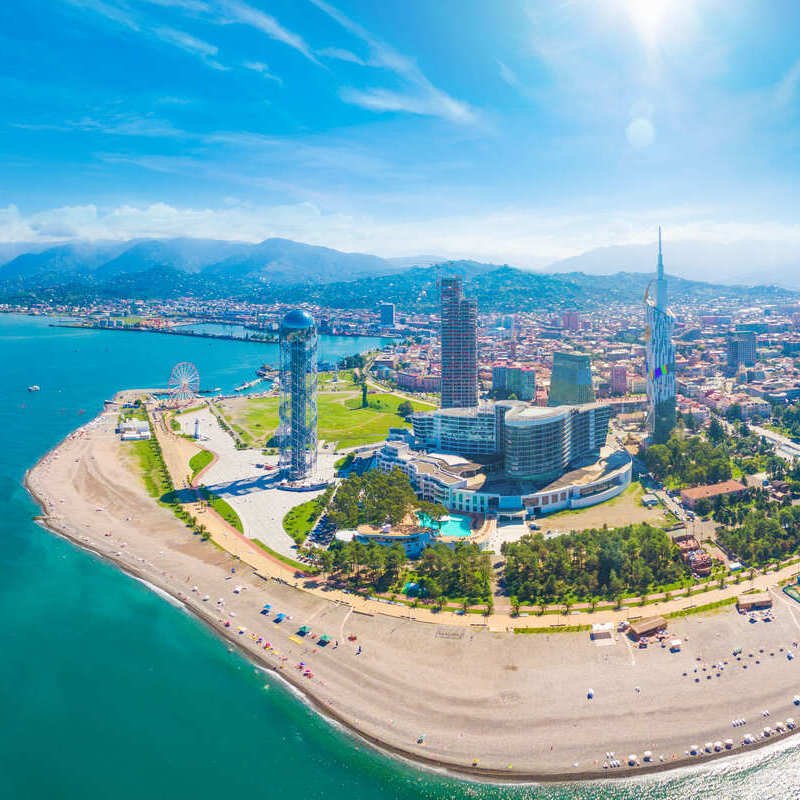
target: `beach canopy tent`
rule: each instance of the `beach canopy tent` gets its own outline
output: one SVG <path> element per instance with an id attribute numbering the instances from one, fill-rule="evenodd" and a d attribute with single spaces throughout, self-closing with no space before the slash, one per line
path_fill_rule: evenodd
<path id="1" fill-rule="evenodd" d="M 330 639 L 330 638 L 327 634 L 323 634 L 319 639 L 318 641 L 320 645 L 325 645 L 329 643 Z"/>
<path id="2" fill-rule="evenodd" d="M 282 622 L 286 617 L 286 613 L 279 613 L 275 616 L 274 621 L 278 623 Z"/>
<path id="3" fill-rule="evenodd" d="M 304 625 L 299 629 L 298 633 L 303 636 L 307 635 L 310 631 L 311 630 L 309 626 L 308 625 Z"/>
<path id="4" fill-rule="evenodd" d="M 737 611 L 746 613 L 753 610 L 768 609 L 772 607 L 772 598 L 768 592 L 758 592 L 756 593 L 741 595 L 737 598 Z"/>
<path id="5" fill-rule="evenodd" d="M 635 621 L 630 624 L 630 633 L 637 639 L 654 634 L 667 628 L 667 620 L 660 616 L 656 617 L 650 617 Z"/>

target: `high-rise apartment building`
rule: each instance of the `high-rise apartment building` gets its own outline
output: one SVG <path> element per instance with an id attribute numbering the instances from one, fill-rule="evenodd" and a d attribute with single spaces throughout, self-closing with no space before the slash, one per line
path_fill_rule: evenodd
<path id="1" fill-rule="evenodd" d="M 395 324 L 395 303 L 381 302 L 379 306 L 380 323 L 381 327 L 386 328 L 393 327 Z"/>
<path id="2" fill-rule="evenodd" d="M 577 311 L 567 311 L 563 313 L 561 322 L 564 329 L 570 331 L 579 331 L 581 322 L 580 317 Z"/>
<path id="3" fill-rule="evenodd" d="M 593 402 L 595 397 L 592 381 L 591 362 L 590 356 L 586 354 L 575 353 L 555 352 L 553 358 L 553 365 L 548 403 L 549 406 L 576 405 Z"/>
<path id="4" fill-rule="evenodd" d="M 534 399 L 536 394 L 536 378 L 535 371 L 529 367 L 525 367 L 513 365 L 497 364 L 492 367 L 492 390 L 495 397 L 502 399 L 513 397 L 519 400 L 530 401 Z"/>
<path id="5" fill-rule="evenodd" d="M 462 279 L 456 276 L 441 277 L 440 285 L 441 317 L 441 408 L 461 408 L 477 406 L 478 402 L 477 335 L 477 301 L 464 298 Z"/>
<path id="6" fill-rule="evenodd" d="M 621 396 L 627 394 L 628 388 L 628 377 L 626 367 L 619 365 L 615 365 L 611 367 L 610 378 L 610 389 L 612 394 Z"/>
<path id="7" fill-rule="evenodd" d="M 676 392 L 675 353 L 673 341 L 674 315 L 667 305 L 667 284 L 664 274 L 661 241 L 661 230 L 659 226 L 657 274 L 655 282 L 655 296 L 648 290 L 645 298 L 646 384 L 649 408 L 647 421 L 652 443 L 665 443 L 676 424 Z"/>
<path id="8" fill-rule="evenodd" d="M 730 334 L 727 343 L 727 364 L 730 370 L 735 371 L 740 366 L 751 367 L 755 366 L 757 359 L 757 334 L 753 331 L 742 331 Z"/>

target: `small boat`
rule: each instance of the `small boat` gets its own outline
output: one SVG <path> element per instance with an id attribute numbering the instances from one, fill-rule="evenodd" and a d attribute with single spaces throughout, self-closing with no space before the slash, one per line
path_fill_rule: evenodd
<path id="1" fill-rule="evenodd" d="M 28 392 L 36 392 L 40 391 L 40 386 L 36 384 L 32 384 L 34 385 L 30 385 L 27 389 Z"/>

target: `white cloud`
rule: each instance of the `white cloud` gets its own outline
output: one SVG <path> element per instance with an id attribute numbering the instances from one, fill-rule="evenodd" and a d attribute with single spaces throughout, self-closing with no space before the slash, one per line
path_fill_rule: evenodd
<path id="1" fill-rule="evenodd" d="M 144 17 L 134 15 L 126 5 L 117 5 L 106 0 L 63 0 L 69 4 L 98 14 L 134 32 L 156 38 L 185 52 L 198 57 L 211 68 L 222 71 L 229 69 L 215 58 L 218 53 L 218 47 L 181 30 L 166 26 L 154 26 Z M 199 11 L 205 8 L 205 4 L 194 0 L 146 0 L 154 5 L 169 6 L 190 11 Z"/>
<path id="2" fill-rule="evenodd" d="M 798 60 L 786 72 L 776 86 L 774 92 L 774 101 L 779 108 L 784 108 L 790 106 L 795 99 L 800 81 L 800 60 Z"/>
<path id="3" fill-rule="evenodd" d="M 302 37 L 284 27 L 273 17 L 239 0 L 222 0 L 220 5 L 231 21 L 250 26 L 260 31 L 269 37 L 286 45 L 300 53 L 310 61 L 316 64 L 320 63 Z"/>
<path id="4" fill-rule="evenodd" d="M 247 62 L 244 62 L 242 66 L 261 75 L 266 79 L 273 81 L 280 84 L 283 84 L 283 80 L 272 72 L 267 64 L 257 61 L 251 61 Z"/>
<path id="5" fill-rule="evenodd" d="M 334 47 L 330 47 L 317 50 L 318 54 L 324 57 L 355 64 L 362 66 L 368 66 L 367 62 L 351 51 L 346 49 Z"/>
<path id="6" fill-rule="evenodd" d="M 83 9 L 89 10 L 131 30 L 140 32 L 141 28 L 139 22 L 128 10 L 113 3 L 102 0 L 64 0 L 70 5 Z"/>
<path id="7" fill-rule="evenodd" d="M 507 65 L 498 59 L 497 62 L 500 76 L 504 82 L 505 82 L 510 86 L 518 90 L 521 88 L 521 83 L 515 72 Z"/>
<path id="8" fill-rule="evenodd" d="M 220 70 L 227 70 L 227 68 L 214 58 L 218 53 L 218 47 L 178 29 L 167 27 L 157 27 L 153 32 L 159 39 L 191 54 L 199 56 L 208 66 Z"/>
<path id="9" fill-rule="evenodd" d="M 376 38 L 371 33 L 324 0 L 310 0 L 315 6 L 368 47 L 370 55 L 366 61 L 340 57 L 342 51 L 338 51 L 340 60 L 346 60 L 389 71 L 404 82 L 407 88 L 401 91 L 379 87 L 373 87 L 360 89 L 345 87 L 340 90 L 340 97 L 346 102 L 376 111 L 400 111 L 439 117 L 463 124 L 477 122 L 477 114 L 468 104 L 452 97 L 432 84 L 415 62 Z M 354 55 L 347 51 L 348 56 Z"/>
<path id="10" fill-rule="evenodd" d="M 198 13 L 203 12 L 208 12 L 210 9 L 208 3 L 203 0 L 144 0 L 142 1 L 155 6 L 180 9 L 180 10 Z"/>
<path id="11" fill-rule="evenodd" d="M 188 133 L 177 128 L 167 121 L 148 114 L 141 115 L 113 113 L 106 116 L 95 115 L 73 120 L 66 120 L 60 123 L 32 123 L 22 122 L 10 123 L 11 127 L 34 131 L 95 132 L 112 135 L 151 138 L 184 138 L 189 137 Z"/>
<path id="12" fill-rule="evenodd" d="M 425 94 L 405 93 L 380 88 L 361 90 L 345 87 L 340 92 L 340 97 L 347 103 L 378 112 L 396 111 L 422 115 L 441 117 L 460 123 L 471 123 L 475 121 L 475 115 L 469 106 L 443 93 L 433 89 Z"/>

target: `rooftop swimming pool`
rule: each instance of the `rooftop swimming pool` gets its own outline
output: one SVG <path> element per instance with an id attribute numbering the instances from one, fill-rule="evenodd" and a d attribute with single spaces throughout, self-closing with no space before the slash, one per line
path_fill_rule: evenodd
<path id="1" fill-rule="evenodd" d="M 444 517 L 440 522 L 434 520 L 426 514 L 422 512 L 415 512 L 421 526 L 439 529 L 441 535 L 451 537 L 468 537 L 471 533 L 471 520 L 469 516 L 458 514 L 450 514 Z"/>

